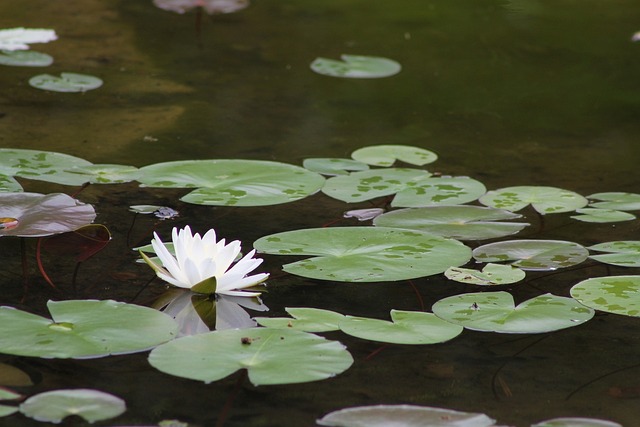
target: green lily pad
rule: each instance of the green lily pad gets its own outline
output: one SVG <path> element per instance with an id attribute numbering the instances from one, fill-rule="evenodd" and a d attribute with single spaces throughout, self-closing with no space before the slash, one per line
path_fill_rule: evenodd
<path id="1" fill-rule="evenodd" d="M 341 330 L 349 335 L 368 340 L 396 344 L 433 344 L 448 341 L 456 337 L 463 331 L 463 327 L 451 323 L 438 318 L 432 313 L 409 311 L 391 310 L 391 322 L 383 320 L 360 317 L 348 316 L 338 324 Z"/>
<path id="2" fill-rule="evenodd" d="M 368 170 L 369 166 L 365 163 L 350 159 L 334 158 L 311 158 L 303 160 L 303 167 L 311 171 L 325 175 L 335 176 L 340 175 L 348 175 L 350 171 L 357 171 Z"/>
<path id="3" fill-rule="evenodd" d="M 11 406 L 5 405 L 0 404 L 0 417 L 3 417 L 11 415 L 19 411 L 19 408 L 15 406 Z"/>
<path id="4" fill-rule="evenodd" d="M 29 81 L 29 85 L 35 88 L 49 91 L 71 93 L 85 92 L 91 90 L 96 89 L 102 86 L 103 82 L 100 78 L 94 76 L 67 72 L 68 73 L 61 73 L 60 77 L 47 74 L 43 74 L 32 77 Z"/>
<path id="5" fill-rule="evenodd" d="M 86 176 L 84 181 L 96 184 L 110 184 L 131 182 L 132 181 L 137 180 L 140 174 L 139 169 L 133 166 L 112 164 L 92 164 L 94 165 L 78 166 L 74 167 L 68 170 L 68 172 Z"/>
<path id="6" fill-rule="evenodd" d="M 614 241 L 612 242 L 606 242 L 588 247 L 588 249 L 601 252 L 609 252 L 605 254 L 591 255 L 589 258 L 608 264 L 625 267 L 640 267 L 640 241 Z"/>
<path id="7" fill-rule="evenodd" d="M 147 350 L 176 336 L 177 324 L 168 316 L 150 308 L 108 300 L 103 301 L 89 300 L 70 300 L 58 302 L 49 301 L 47 305 L 53 320 L 5 306 L 0 307 L 0 353 L 47 358 L 85 358 L 106 356 L 112 354 L 126 354 Z"/>
<path id="8" fill-rule="evenodd" d="M 531 427 L 623 427 L 622 425 L 611 421 L 598 419 L 588 418 L 561 417 L 543 421 L 532 425 Z"/>
<path id="9" fill-rule="evenodd" d="M 326 332 L 339 330 L 339 323 L 344 319 L 344 315 L 332 311 L 313 308 L 299 307 L 297 308 L 284 308 L 293 318 L 278 318 L 258 317 L 254 318 L 260 326 L 272 328 L 289 328 L 309 332 Z"/>
<path id="10" fill-rule="evenodd" d="M 571 216 L 571 218 L 584 222 L 599 223 L 605 223 L 627 221 L 636 219 L 635 215 L 625 212 L 611 209 L 593 208 L 582 208 L 575 211 L 581 215 Z"/>
<path id="11" fill-rule="evenodd" d="M 505 265 L 488 263 L 481 271 L 457 267 L 451 267 L 444 273 L 447 278 L 462 283 L 466 283 L 485 286 L 490 285 L 502 285 L 514 283 L 521 281 L 526 277 L 526 273 L 522 270 L 511 265 Z"/>
<path id="12" fill-rule="evenodd" d="M 288 329 L 251 328 L 242 330 L 231 329 L 184 337 L 180 338 L 157 347 L 149 354 L 149 363 L 161 371 L 171 375 L 202 381 L 208 383 L 222 379 L 241 369 L 247 369 L 249 380 L 255 385 L 302 383 L 330 378 L 348 369 L 353 362 L 353 358 L 341 343 L 327 340 L 314 334 Z"/>
<path id="13" fill-rule="evenodd" d="M 593 317 L 594 311 L 571 298 L 557 296 L 550 294 L 541 295 L 526 301 L 516 306 L 512 296 L 507 292 L 483 292 L 464 294 L 445 298 L 438 301 L 432 307 L 433 312 L 439 317 L 445 320 L 472 330 L 505 333 L 538 333 L 554 331 L 580 325 Z"/>
<path id="14" fill-rule="evenodd" d="M 316 279 L 353 282 L 397 281 L 443 273 L 448 267 L 465 264 L 470 259 L 470 249 L 457 241 L 417 231 L 380 227 L 337 227 L 298 230 L 274 234 L 260 238 L 254 244 L 254 248 L 263 253 L 281 255 L 314 256 L 304 260 L 284 265 L 284 271 L 297 275 Z"/>
<path id="15" fill-rule="evenodd" d="M 250 206 L 271 205 L 290 202 L 304 198 L 320 190 L 325 180 L 321 175 L 297 166 L 277 162 L 250 160 L 189 160 L 154 164 L 140 168 L 141 175 L 138 181 L 145 186 L 167 188 L 198 188 L 180 199 L 184 202 L 205 205 Z"/>
<path id="16" fill-rule="evenodd" d="M 316 73 L 328 76 L 346 78 L 379 78 L 388 77 L 396 74 L 401 71 L 401 65 L 395 61 L 387 58 L 370 56 L 354 55 L 343 54 L 341 57 L 342 61 L 319 57 L 311 63 L 310 68 Z"/>
<path id="17" fill-rule="evenodd" d="M 572 287 L 570 291 L 571 296 L 586 306 L 602 311 L 628 316 L 636 317 L 640 317 L 640 276 L 612 276 L 593 278 L 582 281 Z"/>
<path id="18" fill-rule="evenodd" d="M 603 193 L 598 193 L 587 196 L 590 199 L 598 200 L 597 202 L 591 203 L 591 206 L 595 208 L 608 209 L 626 211 L 631 211 L 640 210 L 640 194 L 635 193 L 617 192 L 607 192 Z"/>
<path id="19" fill-rule="evenodd" d="M 452 205 L 465 203 L 475 200 L 487 191 L 482 183 L 467 177 L 431 177 L 430 173 L 422 170 L 402 168 L 389 168 L 355 172 L 347 176 L 340 176 L 329 178 L 322 190 L 327 195 L 342 201 L 353 203 L 369 200 L 379 197 L 397 194 L 390 205 L 396 207 L 419 207 L 439 205 Z"/>
<path id="20" fill-rule="evenodd" d="M 353 159 L 371 165 L 387 167 L 392 165 L 397 160 L 410 164 L 420 166 L 434 162 L 438 158 L 436 154 L 428 150 L 417 147 L 401 145 L 378 145 L 372 146 L 364 147 L 354 151 L 351 155 Z"/>
<path id="21" fill-rule="evenodd" d="M 474 427 L 489 427 L 494 426 L 495 421 L 484 414 L 464 412 L 440 408 L 410 405 L 374 405 L 348 408 L 332 412 L 317 420 L 317 424 L 324 426 L 343 427 Z"/>
<path id="22" fill-rule="evenodd" d="M 552 240 L 512 240 L 487 244 L 474 249 L 473 256 L 479 262 L 501 262 L 512 261 L 512 265 L 524 270 L 541 271 L 546 271 L 573 266 L 586 260 L 588 256 L 588 250 L 579 244 L 572 242 Z"/>
<path id="23" fill-rule="evenodd" d="M 23 188 L 17 180 L 11 176 L 3 175 L 0 174 L 0 192 L 22 192 Z"/>
<path id="24" fill-rule="evenodd" d="M 76 415 L 91 423 L 116 417 L 125 412 L 126 404 L 122 399 L 110 394 L 96 390 L 88 389 L 70 389 L 68 390 L 56 390 L 42 393 L 32 396 L 20 405 L 20 411 L 26 416 L 42 422 L 60 423 L 66 416 Z"/>
<path id="25" fill-rule="evenodd" d="M 518 218 L 522 216 L 505 210 L 484 207 L 464 205 L 456 205 L 454 206 L 439 206 L 391 211 L 375 218 L 373 222 L 375 226 L 381 226 L 412 229 L 461 240 L 478 240 L 502 237 L 517 233 L 529 224 L 513 222 L 498 222 L 498 221 Z"/>
<path id="26" fill-rule="evenodd" d="M 13 391 L 9 389 L 4 388 L 0 388 L 0 400 L 17 400 L 22 398 L 23 396 L 20 394 Z M 3 384 L 3 385 L 7 385 L 4 382 L 3 380 Z"/>
<path id="27" fill-rule="evenodd" d="M 490 191 L 480 198 L 479 201 L 486 206 L 513 211 L 518 211 L 531 204 L 536 211 L 543 215 L 553 213 L 570 212 L 588 205 L 588 200 L 582 196 L 574 192 L 553 187 L 537 186 L 517 186 L 504 188 L 498 190 Z"/>
<path id="28" fill-rule="evenodd" d="M 67 171 L 76 167 L 90 166 L 91 163 L 83 159 L 65 154 L 53 152 L 23 149 L 0 148 L 0 175 L 5 176 L 14 176 L 50 182 L 67 185 L 83 185 L 86 181 L 86 177 L 76 174 Z"/>
<path id="29" fill-rule="evenodd" d="M 45 67 L 50 65 L 53 63 L 53 59 L 50 55 L 30 50 L 17 50 L 13 51 L 3 50 L 0 54 L 0 65 L 14 66 Z"/>

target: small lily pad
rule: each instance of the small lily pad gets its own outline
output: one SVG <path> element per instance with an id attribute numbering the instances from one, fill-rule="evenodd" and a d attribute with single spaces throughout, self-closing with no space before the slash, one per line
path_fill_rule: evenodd
<path id="1" fill-rule="evenodd" d="M 589 258 L 608 264 L 625 267 L 640 267 L 640 241 L 613 241 L 594 245 L 589 247 L 590 250 L 602 252 L 609 252 L 605 254 L 591 255 Z"/>
<path id="2" fill-rule="evenodd" d="M 635 215 L 625 212 L 617 210 L 597 208 L 583 208 L 575 210 L 579 215 L 571 216 L 571 218 L 584 222 L 599 223 L 604 223 L 628 221 L 636 219 Z"/>
<path id="3" fill-rule="evenodd" d="M 303 160 L 303 167 L 311 171 L 330 176 L 348 175 L 350 171 L 357 171 L 368 170 L 369 166 L 365 163 L 350 159 L 334 158 L 311 158 Z"/>
<path id="4" fill-rule="evenodd" d="M 35 88 L 50 91 L 71 93 L 84 92 L 102 87 L 103 81 L 99 78 L 94 76 L 67 72 L 61 74 L 59 77 L 48 74 L 43 74 L 32 77 L 29 81 L 29 85 Z"/>
<path id="5" fill-rule="evenodd" d="M 481 271 L 457 267 L 451 267 L 444 273 L 447 278 L 462 283 L 466 283 L 485 286 L 490 285 L 502 285 L 514 283 L 521 281 L 526 277 L 526 273 L 522 270 L 511 265 L 505 265 L 488 263 Z"/>
<path id="6" fill-rule="evenodd" d="M 284 308 L 293 318 L 276 318 L 258 317 L 254 319 L 262 326 L 273 328 L 290 328 L 307 332 L 326 332 L 339 330 L 339 324 L 346 316 L 332 311 L 313 308 L 297 307 L 299 308 Z"/>
<path id="7" fill-rule="evenodd" d="M 531 427 L 623 427 L 622 425 L 612 421 L 590 418 L 561 417 L 543 421 L 532 425 Z"/>
<path id="8" fill-rule="evenodd" d="M 96 390 L 88 389 L 70 389 L 68 390 L 56 390 L 42 393 L 32 396 L 20 405 L 20 411 L 26 416 L 42 422 L 60 423 L 66 416 L 76 415 L 91 423 L 116 417 L 125 412 L 126 404 L 122 399 L 110 394 Z"/>
<path id="9" fill-rule="evenodd" d="M 433 344 L 448 341 L 456 337 L 463 331 L 463 327 L 438 318 L 432 313 L 410 311 L 392 310 L 390 314 L 392 322 L 383 320 L 360 317 L 348 316 L 338 324 L 341 330 L 347 334 L 360 338 L 373 341 L 398 344 Z"/>
<path id="10" fill-rule="evenodd" d="M 516 306 L 512 296 L 507 292 L 492 292 L 470 293 L 445 298 L 438 301 L 432 307 L 433 312 L 439 317 L 445 320 L 472 330 L 505 333 L 538 333 L 554 331 L 579 325 L 588 321 L 593 317 L 594 311 L 571 298 L 557 296 L 550 294 L 541 295 L 526 301 Z"/>
<path id="11" fill-rule="evenodd" d="M 150 308 L 108 300 L 103 301 L 91 300 L 69 300 L 56 302 L 50 300 L 47 305 L 53 320 L 5 306 L 0 307 L 0 353 L 47 358 L 86 358 L 106 356 L 112 354 L 127 354 L 146 350 L 176 337 L 177 325 L 169 316 Z"/>
<path id="12" fill-rule="evenodd" d="M 605 277 L 592 278 L 582 281 L 572 287 L 570 291 L 571 296 L 586 306 L 602 311 L 628 316 L 636 317 L 640 317 L 640 276 L 609 276 Z"/>
<path id="13" fill-rule="evenodd" d="M 358 227 L 343 227 L 306 229 L 274 234 L 260 238 L 254 243 L 254 247 L 260 252 L 269 254 L 297 256 L 309 255 L 314 257 L 284 265 L 283 270 L 292 274 L 316 279 L 351 282 L 369 282 L 405 280 L 442 273 L 450 266 L 458 266 L 466 263 L 470 256 L 470 249 L 457 241 L 417 231 L 380 227 Z"/>
<path id="14" fill-rule="evenodd" d="M 472 427 L 489 427 L 494 426 L 495 421 L 484 414 L 464 412 L 440 408 L 410 405 L 374 405 L 348 408 L 332 412 L 317 420 L 317 424 L 324 426 L 341 427 Z"/>
<path id="15" fill-rule="evenodd" d="M 397 210 L 386 213 L 374 219 L 374 225 L 418 230 L 446 237 L 462 240 L 476 240 L 502 237 L 516 233 L 530 224 L 515 222 L 498 222 L 522 217 L 520 215 L 504 210 L 485 207 L 464 205 L 456 205 L 454 206 L 437 206 Z"/>
<path id="16" fill-rule="evenodd" d="M 431 163 L 437 160 L 438 156 L 433 152 L 419 147 L 400 145 L 377 145 L 364 147 L 354 151 L 351 155 L 353 159 L 371 165 L 387 167 L 392 165 L 397 160 L 410 164 L 420 166 Z"/>
<path id="17" fill-rule="evenodd" d="M 586 260 L 589 254 L 587 249 L 577 243 L 564 241 L 550 240 L 512 240 L 487 244 L 474 249 L 473 256 L 479 262 L 501 262 L 512 261 L 512 265 L 524 270 L 539 271 L 546 271 L 569 267 L 580 263 Z"/>
<path id="18" fill-rule="evenodd" d="M 590 199 L 597 200 L 597 202 L 593 202 L 590 206 L 597 208 L 618 210 L 625 211 L 631 211 L 640 210 L 640 194 L 635 193 L 617 192 L 607 192 L 603 193 L 598 193 L 587 196 Z"/>
<path id="19" fill-rule="evenodd" d="M 335 77 L 348 78 L 379 78 L 388 77 L 396 74 L 401 71 L 401 65 L 396 61 L 386 58 L 381 57 L 343 54 L 341 57 L 342 61 L 319 57 L 314 60 L 310 66 L 313 71 L 319 74 Z"/>
<path id="20" fill-rule="evenodd" d="M 174 376 L 203 381 L 208 383 L 222 379 L 241 369 L 247 369 L 249 380 L 255 385 L 300 383 L 326 379 L 343 372 L 351 366 L 353 359 L 343 345 L 336 341 L 330 341 L 313 334 L 289 329 L 251 328 L 242 330 L 230 329 L 179 338 L 155 348 L 149 355 L 149 363 L 161 371 Z"/>
<path id="21" fill-rule="evenodd" d="M 537 186 L 518 186 L 503 188 L 498 190 L 490 191 L 478 199 L 484 205 L 499 209 L 505 209 L 511 211 L 517 211 L 522 209 L 531 204 L 536 211 L 542 215 L 546 214 L 566 212 L 570 212 L 588 205 L 588 200 L 582 196 L 574 192 L 553 187 Z"/>
<path id="22" fill-rule="evenodd" d="M 53 57 L 44 53 L 28 50 L 17 50 L 13 51 L 3 50 L 0 54 L 0 65 L 13 66 L 42 67 L 50 66 L 53 62 Z"/>

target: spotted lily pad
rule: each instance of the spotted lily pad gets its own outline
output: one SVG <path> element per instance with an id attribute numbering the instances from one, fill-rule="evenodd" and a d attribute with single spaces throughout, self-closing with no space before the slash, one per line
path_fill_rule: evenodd
<path id="1" fill-rule="evenodd" d="M 371 165 L 387 167 L 392 165 L 397 160 L 410 164 L 420 166 L 434 162 L 438 158 L 436 154 L 428 150 L 417 147 L 401 145 L 378 145 L 360 148 L 351 154 L 352 158 L 358 161 Z"/>
<path id="2" fill-rule="evenodd" d="M 422 170 L 402 168 L 389 168 L 355 172 L 347 176 L 339 176 L 328 179 L 322 191 L 329 196 L 346 202 L 355 203 L 395 194 L 391 205 L 395 207 L 419 207 L 439 205 L 452 205 L 465 203 L 475 200 L 487 191 L 482 183 L 467 177 L 431 177 L 430 173 Z"/>
<path id="3" fill-rule="evenodd" d="M 169 316 L 150 308 L 108 300 L 103 301 L 91 300 L 69 300 L 56 302 L 51 300 L 47 304 L 53 320 L 5 306 L 0 307 L 0 353 L 48 358 L 85 358 L 106 356 L 112 354 L 127 354 L 146 350 L 175 337 L 177 325 Z"/>
<path id="4" fill-rule="evenodd" d="M 588 200 L 582 196 L 574 192 L 553 187 L 537 186 L 518 186 L 503 188 L 498 190 L 490 191 L 478 199 L 484 205 L 499 209 L 505 209 L 511 211 L 517 211 L 522 209 L 531 204 L 536 211 L 543 215 L 548 214 L 574 211 L 587 205 Z"/>
<path id="5" fill-rule="evenodd" d="M 381 57 L 343 54 L 340 61 L 321 57 L 316 58 L 310 65 L 311 69 L 316 73 L 328 76 L 346 78 L 379 78 L 388 77 L 396 74 L 401 71 L 401 65 L 396 61 L 386 58 Z"/>
<path id="6" fill-rule="evenodd" d="M 588 321 L 593 317 L 595 311 L 570 298 L 557 296 L 550 294 L 541 295 L 526 301 L 516 306 L 512 296 L 507 292 L 482 292 L 480 293 L 469 293 L 445 298 L 438 301 L 432 307 L 433 312 L 439 317 L 445 320 L 469 329 L 488 332 L 511 333 L 538 333 L 554 331 L 579 325 Z"/>
<path id="7" fill-rule="evenodd" d="M 590 250 L 609 253 L 589 256 L 591 257 L 589 258 L 608 264 L 625 267 L 640 267 L 640 241 L 614 241 L 594 245 L 589 247 Z"/>
<path id="8" fill-rule="evenodd" d="M 4 50 L 0 52 L 0 64 L 10 66 L 46 67 L 53 63 L 53 57 L 44 53 L 28 50 L 18 50 L 12 51 Z"/>
<path id="9" fill-rule="evenodd" d="M 276 318 L 258 317 L 254 319 L 262 326 L 273 328 L 290 328 L 307 332 L 326 332 L 339 330 L 339 323 L 344 319 L 344 315 L 332 311 L 313 308 L 297 307 L 299 308 L 284 308 L 292 317 L 290 318 Z"/>
<path id="10" fill-rule="evenodd" d="M 365 163 L 350 159 L 334 158 L 311 158 L 303 160 L 303 165 L 306 169 L 325 175 L 335 176 L 340 175 L 348 175 L 350 171 L 357 171 L 368 170 L 369 166 Z"/>
<path id="11" fill-rule="evenodd" d="M 86 176 L 84 181 L 96 184 L 110 184 L 131 182 L 137 179 L 140 173 L 137 167 L 127 165 L 107 164 L 92 164 L 94 165 L 76 166 L 67 170 L 68 172 Z"/>
<path id="12" fill-rule="evenodd" d="M 66 73 L 61 73 L 60 77 L 47 74 L 43 74 L 32 77 L 29 81 L 29 85 L 35 88 L 49 91 L 73 93 L 76 92 L 84 92 L 102 87 L 103 81 L 99 78 L 94 76 L 67 72 Z"/>
<path id="13" fill-rule="evenodd" d="M 381 342 L 399 344 L 432 344 L 444 342 L 453 339 L 463 331 L 463 327 L 451 323 L 436 317 L 433 313 L 397 310 L 391 310 L 391 316 L 392 322 L 378 319 L 350 316 L 341 321 L 339 325 L 341 330 L 349 335 L 364 339 Z"/>
<path id="14" fill-rule="evenodd" d="M 317 420 L 317 424 L 322 426 L 343 427 L 445 427 L 489 427 L 494 426 L 495 421 L 484 414 L 464 412 L 441 408 L 410 405 L 374 405 L 348 408 L 332 412 Z"/>
<path id="15" fill-rule="evenodd" d="M 590 204 L 595 208 L 609 209 L 625 211 L 631 211 L 640 210 L 640 194 L 635 193 L 615 192 L 608 192 L 604 193 L 598 193 L 587 196 L 589 199 L 598 200 Z"/>
<path id="16" fill-rule="evenodd" d="M 476 240 L 502 237 L 516 233 L 526 227 L 529 223 L 507 222 L 498 222 L 522 217 L 521 215 L 504 210 L 485 207 L 464 205 L 455 206 L 439 206 L 391 211 L 374 219 L 374 225 L 419 230 L 442 236 L 463 240 Z"/>
<path id="17" fill-rule="evenodd" d="M 442 273 L 450 266 L 458 266 L 466 263 L 470 257 L 470 249 L 457 241 L 417 231 L 380 227 L 337 227 L 298 230 L 274 234 L 260 238 L 253 244 L 259 252 L 278 255 L 313 256 L 304 260 L 284 265 L 284 271 L 297 275 L 316 279 L 351 282 L 369 282 L 405 280 Z"/>
<path id="18" fill-rule="evenodd" d="M 10 177 L 14 176 L 50 182 L 67 185 L 83 185 L 86 181 L 86 176 L 83 176 L 68 172 L 68 170 L 77 167 L 91 166 L 90 162 L 80 158 L 60 153 L 45 151 L 22 149 L 0 148 L 0 176 Z"/>
<path id="19" fill-rule="evenodd" d="M 587 306 L 601 311 L 635 317 L 640 317 L 640 276 L 612 276 L 593 278 L 585 280 L 573 286 L 570 291 L 572 297 Z"/>
<path id="20" fill-rule="evenodd" d="M 505 265 L 488 263 L 481 271 L 457 267 L 451 267 L 444 273 L 447 278 L 458 282 L 479 285 L 502 285 L 514 283 L 521 281 L 526 277 L 526 273 L 522 270 L 511 265 Z"/>
<path id="21" fill-rule="evenodd" d="M 501 262 L 512 261 L 512 265 L 524 270 L 541 271 L 546 271 L 573 266 L 586 260 L 588 256 L 588 250 L 579 244 L 572 242 L 552 240 L 512 240 L 487 244 L 474 249 L 473 256 L 479 262 Z"/>
<path id="22" fill-rule="evenodd" d="M 91 423 L 116 417 L 125 412 L 126 404 L 123 400 L 111 394 L 91 389 L 69 389 L 67 390 L 56 390 L 42 393 L 32 396 L 20 405 L 20 411 L 27 416 L 41 422 L 59 423 L 68 416 L 75 415 L 80 417 Z"/>
<path id="23" fill-rule="evenodd" d="M 584 222 L 601 223 L 605 223 L 627 221 L 636 219 L 635 215 L 625 212 L 611 209 L 593 208 L 582 208 L 575 211 L 580 215 L 571 216 L 571 218 Z"/>
<path id="24" fill-rule="evenodd" d="M 180 338 L 157 347 L 149 354 L 149 363 L 161 371 L 171 375 L 202 381 L 208 383 L 222 379 L 241 369 L 247 369 L 249 380 L 255 385 L 302 383 L 330 378 L 348 369 L 354 360 L 343 345 L 336 341 L 330 341 L 313 334 L 289 329 L 259 328 L 240 330 L 230 329 Z"/>
<path id="25" fill-rule="evenodd" d="M 168 188 L 198 188 L 180 199 L 184 202 L 203 205 L 256 206 L 271 205 L 290 202 L 304 198 L 320 190 L 325 180 L 321 175 L 297 166 L 277 162 L 250 160 L 223 160 L 189 160 L 154 164 L 140 168 L 141 175 L 138 180 L 145 186 Z"/>

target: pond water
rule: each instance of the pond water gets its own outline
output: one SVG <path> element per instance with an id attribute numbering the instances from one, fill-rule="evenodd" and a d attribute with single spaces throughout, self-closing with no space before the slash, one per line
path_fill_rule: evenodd
<path id="1" fill-rule="evenodd" d="M 0 27 L 54 28 L 60 39 L 33 49 L 51 54 L 56 61 L 45 73 L 70 71 L 100 76 L 105 86 L 80 95 L 33 90 L 26 82 L 41 69 L 2 67 L 0 74 L 0 146 L 63 152 L 95 162 L 140 166 L 172 160 L 215 158 L 272 160 L 300 165 L 309 157 L 348 157 L 353 150 L 367 145 L 401 144 L 427 148 L 440 156 L 428 171 L 473 177 L 492 189 L 517 185 L 550 185 L 586 194 L 610 191 L 637 192 L 640 187 L 640 44 L 629 40 L 640 27 L 640 7 L 635 1 L 451 0 L 397 0 L 389 3 L 360 0 L 259 0 L 239 13 L 197 19 L 195 13 L 178 14 L 160 10 L 147 0 L 33 0 L 0 3 Z M 177 419 L 195 426 L 211 426 L 226 416 L 225 426 L 311 426 L 326 413 L 349 406 L 404 403 L 486 413 L 503 425 L 525 426 L 558 416 L 598 417 L 633 426 L 640 417 L 640 324 L 637 319 L 600 313 L 588 324 L 549 334 L 511 335 L 467 331 L 448 343 L 425 346 L 386 346 L 336 333 L 325 334 L 344 343 L 356 361 L 348 371 L 329 380 L 303 384 L 253 387 L 245 380 L 237 390 L 238 374 L 211 384 L 172 377 L 150 368 L 144 354 L 81 361 L 53 360 L 6 356 L 0 359 L 31 374 L 34 385 L 14 387 L 27 395 L 58 388 L 95 388 L 123 397 L 129 406 L 125 415 L 100 425 L 153 425 L 164 419 Z M 189 205 L 177 201 L 186 191 L 140 188 L 136 183 L 88 187 L 77 197 L 96 206 L 97 222 L 106 225 L 114 236 L 109 246 L 79 268 L 77 290 L 70 286 L 74 263 L 46 255 L 47 269 L 62 291 L 54 292 L 38 275 L 31 260 L 30 287 L 24 292 L 19 241 L 1 239 L 0 303 L 44 313 L 47 299 L 96 298 L 148 304 L 165 289 L 159 280 L 145 287 L 153 272 L 137 264 L 131 247 L 149 242 L 153 228 L 167 236 L 172 226 L 188 224 L 200 232 L 214 226 L 220 236 L 242 240 L 247 248 L 259 237 L 282 231 L 318 227 L 339 219 L 352 206 L 319 194 L 295 203 L 265 207 L 234 208 Z M 282 257 L 266 256 L 261 270 L 272 273 L 263 299 L 273 316 L 282 316 L 285 307 L 306 306 L 333 310 L 347 314 L 388 319 L 390 309 L 419 310 L 446 296 L 478 290 L 434 275 L 407 282 L 360 284 L 318 281 L 281 273 Z M 531 209 L 523 212 L 533 225 L 517 237 L 571 240 L 587 246 L 601 241 L 638 239 L 638 221 L 602 225 L 572 222 L 567 214 L 546 216 L 543 223 Z M 313 74 L 308 65 L 317 57 L 337 58 L 344 53 L 390 57 L 403 65 L 402 73 L 383 79 L 340 79 Z M 638 273 L 634 270 L 588 262 L 562 274 L 529 273 L 527 284 L 505 287 L 518 302 L 545 292 L 566 296 L 571 285 L 589 277 Z M 161 222 L 142 216 L 134 220 L 127 206 L 142 204 L 168 205 L 180 211 L 180 218 Z M 72 193 L 76 189 L 33 181 L 22 181 L 27 191 Z M 17 415 L 0 420 L 1 425 L 43 425 Z"/>

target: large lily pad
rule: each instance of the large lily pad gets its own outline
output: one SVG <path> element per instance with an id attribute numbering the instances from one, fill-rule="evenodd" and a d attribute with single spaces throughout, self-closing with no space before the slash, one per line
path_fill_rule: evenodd
<path id="1" fill-rule="evenodd" d="M 436 154 L 428 150 L 419 147 L 400 145 L 377 145 L 373 146 L 364 147 L 354 151 L 351 155 L 353 159 L 367 164 L 386 167 L 390 166 L 397 160 L 410 164 L 420 166 L 434 162 L 438 158 Z"/>
<path id="2" fill-rule="evenodd" d="M 502 237 L 517 233 L 529 224 L 514 222 L 498 222 L 498 221 L 518 218 L 522 216 L 505 210 L 484 207 L 464 205 L 440 206 L 397 210 L 379 216 L 373 220 L 374 225 L 419 230 L 446 237 L 464 240 L 476 240 Z"/>
<path id="3" fill-rule="evenodd" d="M 591 255 L 589 258 L 608 264 L 625 267 L 640 267 L 640 241 L 612 241 L 598 244 L 588 247 L 590 250 L 602 252 L 608 252 L 604 254 Z"/>
<path id="4" fill-rule="evenodd" d="M 316 73 L 332 77 L 351 78 L 379 78 L 388 77 L 396 74 L 401 71 L 401 65 L 395 61 L 387 58 L 370 56 L 342 54 L 341 59 L 342 61 L 319 57 L 311 63 L 310 68 Z"/>
<path id="5" fill-rule="evenodd" d="M 125 412 L 127 404 L 121 399 L 108 393 L 90 389 L 69 389 L 67 390 L 56 390 L 42 393 L 32 396 L 20 405 L 20 411 L 27 416 L 41 422 L 59 423 L 68 416 L 75 415 L 80 417 L 91 423 L 116 417 Z"/>
<path id="6" fill-rule="evenodd" d="M 84 159 L 64 154 L 53 152 L 23 149 L 0 148 L 0 175 L 7 176 L 14 176 L 68 185 L 82 185 L 87 181 L 86 177 L 68 171 L 70 168 L 88 166 L 92 164 Z"/>
<path id="7" fill-rule="evenodd" d="M 516 306 L 512 296 L 507 292 L 483 292 L 481 293 L 469 293 L 445 298 L 438 301 L 432 307 L 433 312 L 439 317 L 445 320 L 469 329 L 488 332 L 511 333 L 538 333 L 554 331 L 579 325 L 588 321 L 593 317 L 594 311 L 571 298 L 557 296 L 550 294 L 541 295 L 526 301 Z"/>
<path id="8" fill-rule="evenodd" d="M 513 261 L 511 265 L 525 270 L 546 271 L 573 266 L 586 260 L 588 256 L 588 250 L 579 244 L 572 242 L 552 240 L 512 240 L 487 244 L 474 249 L 472 257 L 481 262 L 498 262 Z"/>
<path id="9" fill-rule="evenodd" d="M 324 183 L 324 178 L 320 175 L 297 166 L 277 162 L 250 160 L 190 160 L 153 164 L 140 169 L 141 176 L 138 180 L 145 186 L 169 188 L 198 188 L 180 199 L 184 202 L 205 205 L 254 206 L 271 205 L 290 202 L 304 198 L 318 191 Z"/>
<path id="10" fill-rule="evenodd" d="M 381 342 L 399 344 L 432 344 L 444 342 L 453 339 L 463 331 L 463 326 L 456 325 L 436 317 L 433 313 L 396 310 L 391 310 L 391 322 L 383 320 L 352 316 L 348 316 L 338 324 L 341 330 L 349 335 L 364 339 Z"/>
<path id="11" fill-rule="evenodd" d="M 640 276 L 612 276 L 593 278 L 585 280 L 573 286 L 570 291 L 571 296 L 583 304 L 598 310 L 627 316 L 640 317 Z"/>
<path id="12" fill-rule="evenodd" d="M 587 196 L 590 199 L 598 200 L 590 204 L 595 208 L 619 210 L 624 211 L 631 211 L 640 210 L 640 194 L 635 193 L 617 192 L 608 192 L 604 193 L 598 193 Z"/>
<path id="13" fill-rule="evenodd" d="M 318 425 L 338 427 L 489 427 L 494 426 L 495 421 L 484 414 L 464 412 L 441 408 L 410 405 L 374 405 L 348 408 L 332 412 L 317 421 Z"/>
<path id="14" fill-rule="evenodd" d="M 273 328 L 290 328 L 307 332 L 326 332 L 339 330 L 339 323 L 346 317 L 339 313 L 327 310 L 303 307 L 284 308 L 293 317 L 289 318 L 278 318 L 256 317 L 255 320 L 262 326 Z"/>
<path id="15" fill-rule="evenodd" d="M 177 325 L 169 316 L 150 308 L 108 300 L 103 301 L 91 300 L 70 300 L 58 302 L 49 301 L 47 305 L 53 320 L 5 306 L 0 307 L 0 353 L 48 358 L 79 358 L 100 357 L 112 354 L 125 354 L 147 350 L 176 336 Z"/>
<path id="16" fill-rule="evenodd" d="M 327 340 L 321 337 L 308 333 L 289 329 L 252 328 L 243 330 L 224 330 L 180 338 L 155 348 L 149 356 L 150 364 L 165 373 L 181 377 L 203 381 L 208 383 L 224 378 L 241 369 L 247 369 L 249 380 L 255 385 L 300 383 L 326 379 L 341 373 L 350 367 L 354 359 L 340 342 Z"/>
<path id="17" fill-rule="evenodd" d="M 390 205 L 397 207 L 418 207 L 440 205 L 452 205 L 465 203 L 475 200 L 487 191 L 482 183 L 467 177 L 431 177 L 431 174 L 423 170 L 403 168 L 389 168 L 355 172 L 347 176 L 339 176 L 328 179 L 322 191 L 331 197 L 347 202 L 360 202 L 380 197 L 397 194 Z"/>
<path id="18" fill-rule="evenodd" d="M 553 187 L 537 186 L 517 186 L 504 188 L 498 190 L 490 191 L 480 198 L 479 201 L 486 206 L 513 211 L 518 211 L 531 204 L 534 209 L 542 215 L 546 214 L 566 212 L 570 212 L 588 205 L 588 200 L 582 196 L 574 192 Z"/>
<path id="19" fill-rule="evenodd" d="M 283 270 L 289 273 L 316 279 L 353 282 L 397 281 L 443 273 L 450 266 L 460 266 L 470 259 L 470 249 L 457 241 L 417 231 L 380 227 L 340 227 L 308 229 L 279 233 L 260 238 L 253 245 L 259 252 L 281 255 L 309 255 L 315 257 L 284 265 Z"/>
<path id="20" fill-rule="evenodd" d="M 82 166 L 77 166 L 68 170 L 68 172 L 84 175 L 86 182 L 98 184 L 111 184 L 131 182 L 137 179 L 140 174 L 138 168 L 129 165 L 107 164 L 92 164 L 94 165 Z"/>

